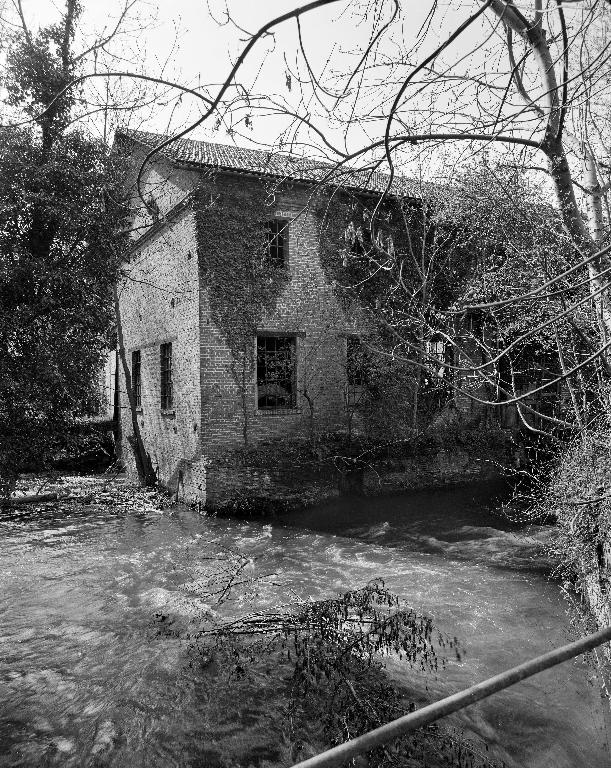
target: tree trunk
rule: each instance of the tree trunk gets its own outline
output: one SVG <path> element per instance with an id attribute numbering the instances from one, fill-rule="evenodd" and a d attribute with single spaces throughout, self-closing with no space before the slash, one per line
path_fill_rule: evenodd
<path id="1" fill-rule="evenodd" d="M 602 204 L 602 190 L 598 179 L 595 162 L 589 150 L 585 146 L 583 163 L 584 177 L 584 185 L 587 190 L 588 223 L 590 236 L 592 240 L 594 249 L 600 250 L 604 235 L 604 222 Z M 603 343 L 611 337 L 611 327 L 610 320 L 611 314 L 608 304 L 608 295 L 605 291 L 595 298 L 595 306 Z M 590 278 L 592 287 L 600 288 L 609 281 L 608 277 L 603 280 L 600 275 L 601 270 L 609 267 L 609 260 L 604 256 L 588 264 Z"/>
<path id="2" fill-rule="evenodd" d="M 120 385 L 119 366 L 119 354 L 118 347 L 115 351 L 115 367 L 113 379 L 114 379 L 113 406 L 113 429 L 115 444 L 115 460 L 120 462 L 122 458 L 122 426 L 120 410 L 120 402 L 119 389 Z"/>
<path id="3" fill-rule="evenodd" d="M 584 172 L 586 184 L 590 197 L 588 201 L 588 228 L 584 221 L 576 201 L 571 173 L 562 143 L 559 139 L 545 149 L 564 225 L 568 233 L 583 257 L 591 256 L 599 249 L 604 230 L 602 207 L 602 195 L 593 160 L 586 151 L 584 159 Z M 608 291 L 604 289 L 607 282 L 599 273 L 610 265 L 606 256 L 588 262 L 591 292 L 600 291 L 594 299 L 602 343 L 611 337 L 611 309 L 609 305 Z"/>

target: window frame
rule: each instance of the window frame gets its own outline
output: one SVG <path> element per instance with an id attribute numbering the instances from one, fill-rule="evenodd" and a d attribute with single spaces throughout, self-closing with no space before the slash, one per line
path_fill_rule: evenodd
<path id="1" fill-rule="evenodd" d="M 298 412 L 297 386 L 298 366 L 298 341 L 299 335 L 291 332 L 269 332 L 258 331 L 255 337 L 255 406 L 258 413 L 263 414 Z M 289 342 L 291 351 L 290 366 L 290 376 L 278 378 L 265 375 L 261 377 L 260 372 L 261 368 L 260 363 L 261 347 L 268 347 L 272 340 L 276 341 L 280 340 Z M 290 381 L 289 399 L 288 403 L 261 404 L 261 398 L 259 392 L 261 386 L 280 386 L 278 380 L 282 382 Z M 267 349 L 267 353 L 272 354 L 278 351 L 277 349 L 271 350 Z M 266 395 L 262 396 L 267 399 L 274 396 Z"/>
<path id="2" fill-rule="evenodd" d="M 174 407 L 173 365 L 173 354 L 172 341 L 160 344 L 160 403 L 162 411 L 171 411 Z"/>
<path id="3" fill-rule="evenodd" d="M 138 410 L 142 408 L 142 360 L 141 349 L 132 350 L 131 357 L 131 382 L 132 390 L 135 406 Z"/>
<path id="4" fill-rule="evenodd" d="M 440 334 L 436 334 L 424 341 L 424 352 L 426 356 L 424 364 L 425 369 L 430 373 L 436 375 L 439 379 L 448 378 L 451 374 L 452 369 L 448 367 L 454 365 L 454 346 L 445 337 Z"/>
<path id="5" fill-rule="evenodd" d="M 367 377 L 365 368 L 362 364 L 359 370 L 354 364 L 356 357 L 360 356 L 363 362 L 366 356 L 365 349 L 360 336 L 354 335 L 346 335 L 346 383 L 348 387 L 354 389 L 358 388 L 360 389 L 365 387 Z"/>
<path id="6" fill-rule="evenodd" d="M 369 371 L 368 364 L 369 357 L 361 335 L 350 333 L 345 335 L 345 367 L 344 402 L 346 410 L 351 411 L 364 405 L 371 397 L 369 385 Z"/>
<path id="7" fill-rule="evenodd" d="M 266 265 L 275 269 L 284 269 L 288 267 L 289 225 L 289 219 L 277 216 L 265 222 L 264 226 L 266 231 L 267 241 L 264 260 Z"/>

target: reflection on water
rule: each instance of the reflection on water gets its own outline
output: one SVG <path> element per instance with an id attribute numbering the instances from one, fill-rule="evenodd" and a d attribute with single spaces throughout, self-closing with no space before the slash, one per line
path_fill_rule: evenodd
<path id="1" fill-rule="evenodd" d="M 170 632 L 160 636 L 154 614 L 162 612 L 175 627 L 194 625 L 212 608 L 201 601 L 197 589 L 205 558 L 229 547 L 244 553 L 250 574 L 264 576 L 255 595 L 245 595 L 221 608 L 226 614 L 273 606 L 292 598 L 326 598 L 379 576 L 410 605 L 433 616 L 440 629 L 458 636 L 466 655 L 433 682 L 406 671 L 396 660 L 387 660 L 391 673 L 414 689 L 435 696 L 454 691 L 569 640 L 560 590 L 540 573 L 549 566 L 541 549 L 550 536 L 547 528 L 520 529 L 482 511 L 490 496 L 489 487 L 380 499 L 343 500 L 266 524 L 210 519 L 185 509 L 152 514 L 118 514 L 93 506 L 65 515 L 50 513 L 0 521 L 1 590 L 0 595 L 0 766 L 212 766 L 233 760 L 235 765 L 282 763 L 281 726 L 270 675 L 261 670 L 246 701 L 224 701 L 207 683 L 205 670 L 191 664 L 188 644 Z M 604 706 L 583 662 L 567 663 L 471 708 L 454 720 L 482 737 L 509 766 L 569 768 L 611 765 L 605 743 Z"/>

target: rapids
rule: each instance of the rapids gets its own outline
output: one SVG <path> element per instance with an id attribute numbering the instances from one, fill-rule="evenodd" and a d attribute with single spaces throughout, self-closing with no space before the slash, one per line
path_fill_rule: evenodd
<path id="1" fill-rule="evenodd" d="M 226 616 L 297 599 L 330 597 L 379 577 L 410 606 L 432 616 L 440 629 L 458 638 L 465 654 L 436 677 L 426 679 L 387 658 L 389 673 L 421 694 L 435 697 L 453 692 L 572 639 L 559 586 L 549 578 L 546 551 L 550 528 L 511 525 L 488 509 L 497 490 L 486 485 L 388 498 L 341 500 L 265 523 L 209 518 L 181 506 L 159 513 L 120 512 L 101 506 L 80 507 L 67 514 L 49 510 L 37 515 L 4 516 L 0 521 L 0 766 L 104 766 L 129 767 L 282 765 L 286 759 L 281 747 L 271 748 L 280 715 L 263 673 L 252 687 L 248 701 L 217 701 L 206 689 L 206 670 L 192 663 L 187 643 L 178 633 L 159 633 L 159 614 L 180 627 L 218 610 Z M 590 668 L 582 660 L 562 665 L 468 709 L 451 721 L 487 742 L 493 755 L 512 768 L 602 768 L 611 765 L 608 747 L 608 706 L 602 701 Z M 257 586 L 220 607 L 202 603 L 196 587 L 211 558 L 221 551 L 237 551 L 245 558 L 245 573 Z"/>

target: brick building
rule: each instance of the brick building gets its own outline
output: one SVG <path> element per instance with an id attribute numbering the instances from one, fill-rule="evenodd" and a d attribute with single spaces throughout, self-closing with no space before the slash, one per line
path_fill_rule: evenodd
<path id="1" fill-rule="evenodd" d="M 351 174 L 348 179 L 329 179 L 329 166 L 292 156 L 179 139 L 146 164 L 140 185 L 147 207 L 134 195 L 133 238 L 125 268 L 126 279 L 119 285 L 120 339 L 119 389 L 124 462 L 134 467 L 134 430 L 139 431 L 146 454 L 161 483 L 185 499 L 215 499 L 223 482 L 214 460 L 228 451 L 288 437 L 306 436 L 313 431 L 345 430 L 348 411 L 359 385 L 350 372 L 350 353 L 362 324 L 357 312 L 341 307 L 320 261 L 320 226 L 315 210 L 316 182 L 323 180 L 352 185 L 362 194 L 374 194 L 386 185 L 382 175 Z M 117 134 L 116 146 L 132 158 L 134 170 L 163 136 L 126 130 Z M 251 243 L 240 234 L 247 229 L 251 216 L 263 233 L 250 232 Z M 259 286 L 260 296 L 248 293 L 253 280 Z M 246 262 L 255 277 L 244 275 Z M 223 216 L 229 222 L 223 234 Z M 131 409 L 127 392 L 133 392 Z"/>
<path id="2" fill-rule="evenodd" d="M 144 165 L 139 194 L 132 194 L 131 243 L 118 290 L 119 348 L 117 375 L 112 364 L 105 374 L 109 406 L 119 410 L 121 458 L 134 473 L 138 443 L 159 482 L 180 498 L 221 506 L 241 497 L 277 498 L 322 482 L 319 474 L 309 478 L 302 462 L 296 472 L 290 462 L 291 444 L 325 433 L 342 434 L 361 426 L 362 405 L 368 396 L 358 362 L 363 353 L 362 339 L 369 331 L 360 307 L 345 303 L 325 262 L 325 231 L 321 221 L 329 217 L 329 194 L 376 203 L 388 179 L 382 174 L 356 172 L 289 155 L 181 139 L 174 142 Z M 527 411 L 519 419 L 516 408 L 484 405 L 500 398 L 493 375 L 486 384 L 476 370 L 485 360 L 472 317 L 453 329 L 454 346 L 432 336 L 423 346 L 430 359 L 428 378 L 441 377 L 450 396 L 450 410 L 465 424 L 519 429 L 526 419 L 536 421 Z M 166 137 L 137 131 L 118 131 L 114 145 L 131 159 L 134 179 L 146 156 Z M 386 416 L 399 423 L 399 412 L 409 410 L 408 378 L 395 369 L 395 387 Z M 421 194 L 407 180 L 398 178 L 391 195 L 417 205 Z M 541 411 L 557 411 L 562 399 L 555 389 L 544 403 L 541 396 L 526 402 Z M 528 365 L 516 392 L 528 392 L 539 384 Z M 467 470 L 455 471 L 453 458 L 437 474 L 443 483 Z M 404 471 L 397 488 L 415 486 Z M 277 455 L 266 464 L 265 449 L 273 445 Z M 279 469 L 276 456 L 286 448 L 288 458 Z M 434 360 L 451 361 L 457 370 L 437 366 Z M 260 453 L 254 464 L 243 454 Z"/>

